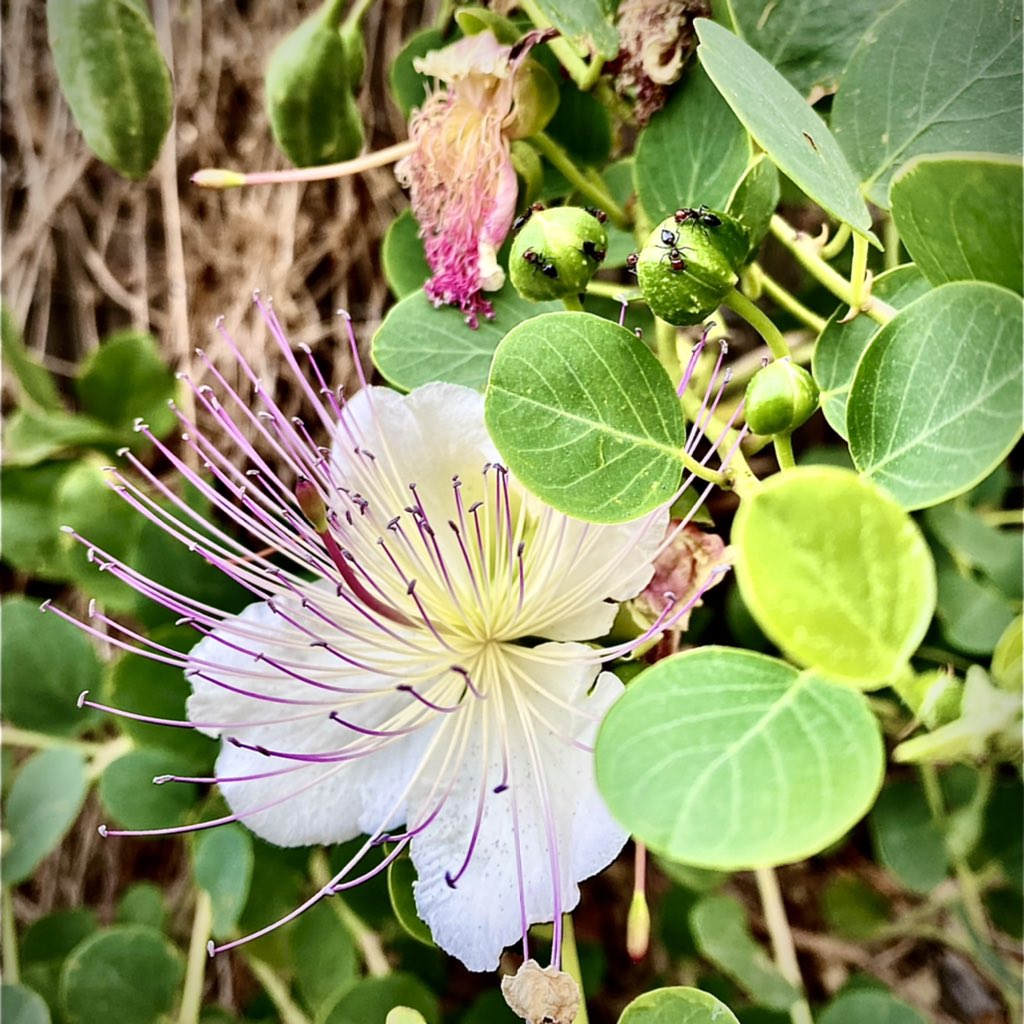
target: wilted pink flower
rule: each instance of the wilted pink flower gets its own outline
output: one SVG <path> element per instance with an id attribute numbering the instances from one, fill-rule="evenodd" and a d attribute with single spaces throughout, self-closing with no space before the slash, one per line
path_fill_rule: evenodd
<path id="1" fill-rule="evenodd" d="M 436 305 L 451 304 L 465 311 L 468 324 L 475 327 L 479 316 L 493 317 L 493 308 L 481 293 L 501 288 L 505 276 L 495 257 L 511 226 L 516 208 L 517 182 L 511 158 L 510 139 L 544 126 L 531 113 L 524 125 L 524 86 L 537 69 L 526 64 L 528 52 L 543 36 L 535 32 L 513 46 L 501 45 L 490 31 L 467 37 L 414 61 L 417 70 L 446 84 L 432 93 L 410 121 L 410 137 L 417 149 L 395 167 L 400 182 L 410 189 L 412 209 L 420 225 L 426 256 L 434 275 L 425 288 Z"/>
<path id="2" fill-rule="evenodd" d="M 333 844 L 366 835 L 358 853 L 298 909 L 255 933 L 219 947 L 224 950 L 266 933 L 326 897 L 357 885 L 408 851 L 417 872 L 415 904 L 438 944 L 474 970 L 494 969 L 504 947 L 520 939 L 528 957 L 527 930 L 533 922 L 554 921 L 553 964 L 560 962 L 562 915 L 579 901 L 578 882 L 604 868 L 621 850 L 627 834 L 610 816 L 594 784 L 592 746 L 599 721 L 623 688 L 617 677 L 601 668 L 680 620 L 704 588 L 681 600 L 667 594 L 649 630 L 624 644 L 600 647 L 621 602 L 647 586 L 666 536 L 666 507 L 624 525 L 595 525 L 570 518 L 533 497 L 502 464 L 485 427 L 482 394 L 452 384 L 427 384 L 406 395 L 366 385 L 347 403 L 327 389 L 312 359 L 310 384 L 271 310 L 261 303 L 276 341 L 316 414 L 312 429 L 282 413 L 223 330 L 255 394 L 238 394 L 208 361 L 217 389 L 192 387 L 197 405 L 224 433 L 211 438 L 179 412 L 186 442 L 204 474 L 140 426 L 164 458 L 217 511 L 216 521 L 197 511 L 129 452 L 125 456 L 157 492 L 159 502 L 130 476 L 112 470 L 115 487 L 130 506 L 254 595 L 240 615 L 222 611 L 169 589 L 99 549 L 89 552 L 108 572 L 175 612 L 201 639 L 188 654 L 144 637 L 91 608 L 100 628 L 82 624 L 101 640 L 183 669 L 192 687 L 187 722 L 154 719 L 80 697 L 80 704 L 158 724 L 198 729 L 222 743 L 215 775 L 203 778 L 159 776 L 154 783 L 217 783 L 232 813 L 207 822 L 139 832 L 100 829 L 104 836 L 181 834 L 238 820 L 277 845 Z M 394 845 L 384 856 L 372 856 L 386 842 Z"/>

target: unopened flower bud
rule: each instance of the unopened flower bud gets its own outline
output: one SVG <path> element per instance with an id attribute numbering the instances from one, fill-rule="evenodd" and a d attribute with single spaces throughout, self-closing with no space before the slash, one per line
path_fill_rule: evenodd
<path id="1" fill-rule="evenodd" d="M 607 232 L 597 216 L 584 209 L 576 207 L 558 207 L 533 212 L 521 227 L 511 249 L 509 270 L 512 283 L 521 296 L 531 301 L 545 301 L 578 294 L 583 291 L 606 254 L 608 245 Z"/>
<path id="2" fill-rule="evenodd" d="M 804 423 L 818 407 L 819 389 L 811 374 L 787 358 L 774 361 L 757 372 L 748 385 L 746 393 L 745 416 L 748 427 L 757 434 L 770 435 L 790 432 Z"/>
<path id="3" fill-rule="evenodd" d="M 745 228 L 736 220 L 726 214 L 702 207 L 698 209 L 682 208 L 660 223 L 652 232 L 638 255 L 635 268 L 642 293 L 651 310 L 662 320 L 675 325 L 690 325 L 699 323 L 715 311 L 737 282 L 739 270 L 748 252 L 748 236 Z"/>
<path id="4" fill-rule="evenodd" d="M 556 82 L 544 67 L 533 59 L 526 59 L 516 72 L 513 85 L 513 109 L 504 126 L 504 131 L 509 139 L 521 139 L 528 138 L 544 130 L 556 112 L 560 96 Z"/>
<path id="5" fill-rule="evenodd" d="M 356 69 L 337 28 L 326 21 L 319 11 L 301 24 L 278 45 L 268 63 L 265 82 L 267 109 L 275 142 L 296 166 L 312 166 L 351 159 L 359 153 L 364 139 L 362 121 L 354 100 L 353 89 L 359 80 L 353 73 Z"/>
<path id="6" fill-rule="evenodd" d="M 326 515 L 326 507 L 322 497 L 314 484 L 306 479 L 300 479 L 295 488 L 295 496 L 300 508 L 310 523 L 319 534 L 327 532 L 328 527 Z"/>
<path id="7" fill-rule="evenodd" d="M 641 891 L 634 891 L 627 918 L 626 946 L 628 954 L 634 962 L 638 962 L 644 958 L 648 951 L 650 939 L 651 919 L 645 893 Z"/>

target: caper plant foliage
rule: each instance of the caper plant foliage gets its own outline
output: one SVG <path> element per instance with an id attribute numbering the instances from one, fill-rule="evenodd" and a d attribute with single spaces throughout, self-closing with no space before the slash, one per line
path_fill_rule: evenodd
<path id="1" fill-rule="evenodd" d="M 528 2 L 509 16 L 465 6 L 409 39 L 390 70 L 392 98 L 409 118 L 409 142 L 361 156 L 367 2 L 328 2 L 267 48 L 265 98 L 273 139 L 299 171 L 201 170 L 196 184 L 223 188 L 351 174 L 391 161 L 411 198 L 384 238 L 380 262 L 396 301 L 371 339 L 376 384 L 341 402 L 296 357 L 269 304 L 257 302 L 313 410 L 303 427 L 266 396 L 262 420 L 211 366 L 227 395 L 191 397 L 228 431 L 208 438 L 183 414 L 191 456 L 169 440 L 171 381 L 148 335 L 109 338 L 78 372 L 74 415 L 4 314 L 4 354 L 20 397 L 6 424 L 4 561 L 23 578 L 76 586 L 94 602 L 84 618 L 59 597 L 42 618 L 28 596 L 4 600 L 4 745 L 28 748 L 6 789 L 4 885 L 28 884 L 96 788 L 107 843 L 186 833 L 195 902 L 189 927 L 148 881 L 123 892 L 112 926 L 79 907 L 12 926 L 24 970 L 5 968 L 4 1004 L 40 1020 L 94 1021 L 130 1002 L 134 1021 L 198 1021 L 207 949 L 246 964 L 260 1000 L 235 1005 L 239 1020 L 300 1020 L 481 1021 L 507 1012 L 494 991 L 456 1006 L 408 942 L 440 947 L 475 971 L 492 971 L 509 943 L 504 1003 L 524 1020 L 585 1020 L 587 1000 L 609 1016 L 600 974 L 579 968 L 600 933 L 614 991 L 635 994 L 618 1021 L 734 1021 L 752 1006 L 793 1020 L 921 1019 L 931 1008 L 919 994 L 804 984 L 775 870 L 857 844 L 890 877 L 883 893 L 856 876 L 828 880 L 822 900 L 798 911 L 849 941 L 883 938 L 889 918 L 913 905 L 933 944 L 952 925 L 997 1015 L 1020 1013 L 1018 966 L 996 952 L 1021 933 L 1002 907 L 1022 897 L 1005 808 L 1020 806 L 1022 650 L 1020 493 L 1012 472 L 1022 429 L 1024 293 L 1020 0 L 967 4 L 822 2 L 811 25 L 793 5 L 621 3 Z M 49 1 L 47 28 L 61 86 L 89 147 L 126 177 L 147 175 L 169 123 L 171 79 L 145 11 L 135 3 Z M 580 882 L 615 859 L 633 838 L 635 890 L 622 898 L 623 932 L 572 930 Z M 628 968 L 658 943 L 664 964 L 702 955 L 716 995 Z M 690 909 L 684 944 L 645 892 L 651 860 Z M 756 945 L 733 873 L 754 871 L 773 962 Z M 114 640 L 114 659 L 102 665 L 76 621 Z M 247 483 L 218 451 L 237 444 L 253 465 Z M 125 444 L 114 479 L 123 501 L 104 486 L 101 461 Z M 182 476 L 176 493 L 150 469 L 155 453 Z M 249 448 L 248 421 L 283 466 Z M 920 902 L 945 879 L 950 900 Z M 138 122 L 142 93 L 160 101 Z"/>

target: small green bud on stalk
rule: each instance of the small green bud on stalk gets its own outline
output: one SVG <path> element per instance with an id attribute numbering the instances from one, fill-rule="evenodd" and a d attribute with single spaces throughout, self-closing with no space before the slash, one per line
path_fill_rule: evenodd
<path id="1" fill-rule="evenodd" d="M 511 282 L 521 296 L 531 301 L 544 301 L 577 295 L 584 290 L 606 254 L 608 243 L 607 232 L 598 217 L 584 209 L 574 206 L 532 211 L 516 236 L 509 259 Z"/>
<path id="2" fill-rule="evenodd" d="M 741 223 L 726 214 L 701 207 L 680 209 L 656 226 L 637 255 L 635 267 L 642 294 L 651 309 L 660 319 L 677 326 L 698 324 L 713 313 L 734 287 L 748 250 L 748 235 Z"/>
<path id="3" fill-rule="evenodd" d="M 345 44 L 337 29 L 319 12 L 301 24 L 278 45 L 268 63 L 265 82 L 267 110 L 276 144 L 296 166 L 303 167 L 348 160 L 358 154 L 364 142 L 363 125 L 352 93 L 359 80 L 355 74 L 359 60 Z"/>
<path id="4" fill-rule="evenodd" d="M 646 956 L 649 946 L 651 921 L 650 912 L 644 891 L 634 891 L 628 913 L 627 920 L 626 946 L 628 954 L 634 963 L 638 962 Z"/>
<path id="5" fill-rule="evenodd" d="M 297 483 L 295 489 L 295 497 L 303 513 L 318 534 L 325 534 L 328 529 L 325 504 L 315 485 L 306 479 L 300 479 Z"/>
<path id="6" fill-rule="evenodd" d="M 754 432 L 763 435 L 786 434 L 803 424 L 819 406 L 819 389 L 809 372 L 787 358 L 775 361 L 764 367 L 751 379 L 746 392 L 745 416 L 748 427 Z"/>

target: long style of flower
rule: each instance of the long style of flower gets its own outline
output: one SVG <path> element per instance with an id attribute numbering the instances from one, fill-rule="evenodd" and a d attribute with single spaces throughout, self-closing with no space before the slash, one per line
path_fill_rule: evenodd
<path id="1" fill-rule="evenodd" d="M 296 910 L 252 935 L 210 949 L 217 953 L 264 934 L 326 897 L 357 885 L 408 851 L 416 868 L 415 905 L 439 945 L 474 970 L 494 969 L 505 946 L 526 938 L 531 923 L 554 921 L 553 964 L 559 963 L 562 915 L 579 901 L 578 882 L 601 870 L 619 853 L 627 834 L 610 816 L 594 784 L 592 746 L 599 721 L 623 688 L 605 665 L 679 622 L 711 581 L 681 601 L 669 593 L 650 630 L 629 643 L 601 648 L 592 642 L 608 633 L 619 603 L 647 585 L 658 553 L 673 540 L 666 507 L 623 525 L 594 525 L 569 518 L 530 495 L 501 463 L 485 427 L 481 394 L 449 383 L 428 384 L 406 395 L 366 384 L 347 402 L 327 388 L 311 356 L 305 374 L 270 306 L 257 299 L 281 351 L 315 412 L 312 427 L 284 415 L 221 326 L 255 396 L 239 394 L 201 352 L 216 389 L 193 385 L 195 400 L 224 436 L 209 436 L 181 414 L 184 442 L 207 472 L 202 473 L 139 425 L 167 461 L 221 514 L 218 523 L 195 510 L 128 451 L 135 472 L 110 471 L 124 500 L 255 597 L 241 614 L 230 614 L 173 591 L 95 547 L 89 552 L 107 571 L 176 613 L 201 639 L 187 654 L 150 640 L 92 608 L 84 627 L 104 641 L 183 669 L 192 687 L 185 721 L 154 719 L 81 696 L 79 704 L 140 720 L 196 729 L 222 743 L 214 776 L 160 776 L 154 783 L 217 783 L 232 813 L 196 824 L 139 831 L 100 828 L 104 836 L 174 835 L 238 820 L 275 845 L 332 844 L 366 836 L 355 856 Z"/>
<path id="2" fill-rule="evenodd" d="M 414 151 L 395 167 L 400 182 L 410 190 L 411 206 L 421 229 L 427 260 L 434 274 L 424 288 L 436 305 L 458 305 L 474 328 L 480 315 L 493 317 L 493 308 L 482 292 L 499 290 L 506 277 L 495 256 L 512 225 L 517 199 L 517 180 L 511 157 L 510 137 L 541 125 L 523 125 L 524 78 L 528 78 L 527 54 L 543 35 L 534 32 L 513 46 L 501 45 L 490 31 L 464 38 L 414 61 L 416 70 L 445 84 L 432 92 L 411 118 L 409 129 Z"/>

